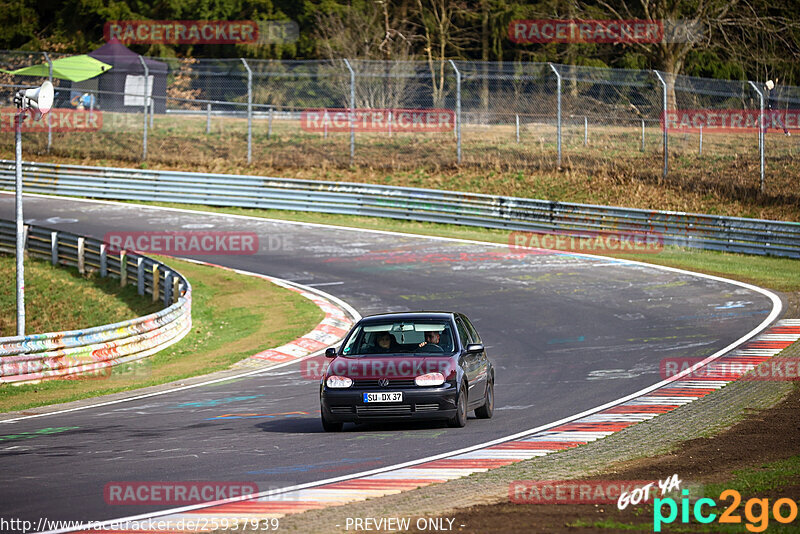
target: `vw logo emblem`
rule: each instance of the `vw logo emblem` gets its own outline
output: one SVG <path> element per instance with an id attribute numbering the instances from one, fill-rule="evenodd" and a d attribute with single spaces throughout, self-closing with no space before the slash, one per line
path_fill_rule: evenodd
<path id="1" fill-rule="evenodd" d="M 388 387 L 389 383 L 389 380 L 386 378 L 382 378 L 378 380 L 378 385 L 381 387 Z"/>

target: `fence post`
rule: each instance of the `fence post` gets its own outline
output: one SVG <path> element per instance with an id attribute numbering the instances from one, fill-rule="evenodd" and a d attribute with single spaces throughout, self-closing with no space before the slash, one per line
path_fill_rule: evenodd
<path id="1" fill-rule="evenodd" d="M 703 138 L 703 130 L 702 123 L 699 128 L 699 155 L 702 156 Z"/>
<path id="2" fill-rule="evenodd" d="M 269 110 L 268 121 L 268 126 L 267 139 L 271 139 L 272 131 L 273 118 L 274 106 L 270 106 Z"/>
<path id="3" fill-rule="evenodd" d="M 48 130 L 47 141 L 47 150 L 48 154 L 51 150 L 52 140 L 52 127 L 51 114 L 48 113 L 46 117 L 47 126 Z M 48 79 L 52 85 L 53 79 L 53 65 L 50 57 L 47 52 L 42 52 L 48 64 Z"/>
<path id="4" fill-rule="evenodd" d="M 355 75 L 349 61 L 345 57 L 344 62 L 350 74 L 350 102 L 349 106 L 350 108 L 349 112 L 350 136 L 350 165 L 354 165 L 354 159 L 355 137 L 354 133 L 355 117 Z"/>
<path id="5" fill-rule="evenodd" d="M 147 160 L 147 145 L 148 123 L 147 117 L 148 113 L 148 91 L 147 91 L 149 76 L 149 70 L 142 56 L 140 54 L 139 59 L 144 71 L 143 104 L 144 121 L 143 124 L 143 145 L 142 160 Z"/>
<path id="6" fill-rule="evenodd" d="M 562 131 L 561 108 L 561 88 L 562 82 L 561 75 L 552 63 L 547 63 L 555 74 L 557 79 L 557 155 L 558 167 L 561 168 L 562 158 Z"/>
<path id="7" fill-rule="evenodd" d="M 764 94 L 753 81 L 749 81 L 749 83 L 759 96 L 760 103 L 759 126 L 759 146 L 760 168 L 760 192 L 763 193 L 765 189 L 765 149 L 764 106 L 765 108 L 764 99 Z"/>
<path id="8" fill-rule="evenodd" d="M 457 163 L 461 165 L 462 157 L 462 146 L 461 123 L 462 125 L 461 116 L 461 74 L 453 60 L 449 60 L 450 63 L 456 74 L 456 126 L 457 154 Z"/>
<path id="9" fill-rule="evenodd" d="M 100 276 L 104 278 L 107 277 L 107 245 L 101 242 L 99 251 L 100 253 Z"/>
<path id="10" fill-rule="evenodd" d="M 661 122 L 663 131 L 663 153 L 664 157 L 663 170 L 663 178 L 666 179 L 668 172 L 668 131 L 666 124 L 668 102 L 667 85 L 666 83 L 658 71 L 652 70 L 658 79 L 662 86 L 663 96 L 663 105 Z"/>
<path id="11" fill-rule="evenodd" d="M 242 63 L 247 71 L 247 117 L 248 121 L 247 130 L 247 162 L 249 165 L 252 161 L 252 71 L 244 58 L 240 58 Z"/>
<path id="12" fill-rule="evenodd" d="M 53 266 L 58 266 L 58 232 L 52 230 L 51 235 L 51 262 Z"/>
<path id="13" fill-rule="evenodd" d="M 206 134 L 210 134 L 211 124 L 211 103 L 207 103 L 206 130 Z"/>
<path id="14" fill-rule="evenodd" d="M 588 120 L 587 116 L 584 116 L 584 146 L 588 146 Z"/>
<path id="15" fill-rule="evenodd" d="M 149 117 L 150 129 L 154 129 L 154 116 L 155 112 L 154 107 L 154 98 L 150 97 L 149 101 L 150 101 Z"/>
<path id="16" fill-rule="evenodd" d="M 645 151 L 645 120 L 641 118 L 641 146 L 640 151 L 643 152 Z"/>
<path id="17" fill-rule="evenodd" d="M 518 145 L 520 140 L 519 123 L 519 114 L 515 114 L 516 130 L 516 142 Z"/>

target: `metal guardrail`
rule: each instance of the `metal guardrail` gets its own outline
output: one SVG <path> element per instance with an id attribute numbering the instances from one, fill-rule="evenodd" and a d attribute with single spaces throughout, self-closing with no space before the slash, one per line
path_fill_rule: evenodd
<path id="1" fill-rule="evenodd" d="M 156 260 L 131 252 L 121 251 L 117 254 L 108 253 L 107 246 L 100 241 L 65 232 L 34 226 L 26 226 L 26 250 L 29 255 L 49 259 L 53 265 L 74 266 L 82 272 L 95 269 L 102 276 L 110 276 L 120 279 L 120 285 L 136 284 L 140 295 L 149 294 L 153 300 L 162 300 L 167 307 L 156 313 L 117 323 L 80 330 L 0 338 L 0 382 L 17 384 L 78 375 L 104 376 L 110 373 L 113 366 L 141 359 L 161 350 L 180 340 L 191 328 L 191 285 L 182 275 Z M 0 220 L 0 251 L 13 253 L 16 236 L 14 222 Z"/>
<path id="2" fill-rule="evenodd" d="M 155 201 L 204 205 L 307 211 L 389 218 L 531 232 L 556 231 L 576 236 L 602 232 L 636 233 L 663 240 L 664 244 L 710 250 L 800 258 L 800 223 L 664 211 L 602 206 L 429 189 L 239 175 L 32 163 L 24 163 L 24 190 L 29 192 L 108 199 Z M 0 189 L 12 190 L 14 186 L 14 163 L 0 159 Z"/>

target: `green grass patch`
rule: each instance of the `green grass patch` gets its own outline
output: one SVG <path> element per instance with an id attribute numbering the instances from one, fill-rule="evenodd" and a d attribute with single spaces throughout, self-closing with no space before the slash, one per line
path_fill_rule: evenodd
<path id="1" fill-rule="evenodd" d="M 27 257 L 25 261 L 25 289 L 26 333 L 41 333 L 82 329 L 126 320 L 158 311 L 162 306 L 139 296 L 134 286 L 120 288 L 118 279 L 102 278 L 94 274 L 82 275 L 74 268 L 53 267 L 48 261 Z M 16 294 L 15 290 L 16 268 L 14 256 L 0 255 L 0 278 L 3 282 L 3 290 L 0 294 L 0 337 L 16 336 Z"/>
<path id="2" fill-rule="evenodd" d="M 0 411 L 4 412 L 69 401 L 160 384 L 225 369 L 234 363 L 264 349 L 281 345 L 310 331 L 325 316 L 315 304 L 294 292 L 288 291 L 262 279 L 237 274 L 229 271 L 168 258 L 158 258 L 188 278 L 193 287 L 192 330 L 184 339 L 169 348 L 141 361 L 114 367 L 108 376 L 91 376 L 84 379 L 48 381 L 38 384 L 16 386 L 0 385 Z M 70 301 L 63 301 L 63 306 L 68 306 Z"/>

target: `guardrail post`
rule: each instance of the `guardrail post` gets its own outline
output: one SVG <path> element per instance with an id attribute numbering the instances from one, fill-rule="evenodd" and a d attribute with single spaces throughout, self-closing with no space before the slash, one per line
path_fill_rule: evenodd
<path id="1" fill-rule="evenodd" d="M 52 125 L 51 114 L 48 113 L 46 116 L 47 128 L 48 128 L 47 137 L 47 150 L 48 154 L 51 150 L 52 140 Z M 48 64 L 48 79 L 52 85 L 53 79 L 53 65 L 50 57 L 47 52 L 42 52 Z"/>
<path id="2" fill-rule="evenodd" d="M 248 121 L 247 130 L 247 162 L 249 165 L 252 161 L 252 71 L 244 58 L 240 58 L 242 63 L 247 71 L 247 117 Z"/>
<path id="3" fill-rule="evenodd" d="M 456 117 L 455 126 L 457 145 L 457 163 L 461 165 L 462 157 L 462 146 L 461 123 L 462 125 L 461 116 L 461 74 L 453 60 L 448 60 L 454 70 L 456 75 Z"/>
<path id="4" fill-rule="evenodd" d="M 666 83 L 658 71 L 652 70 L 658 79 L 662 86 L 662 114 L 661 121 L 663 132 L 663 154 L 664 158 L 663 169 L 663 178 L 666 179 L 668 172 L 668 134 L 667 123 L 668 101 L 668 88 Z"/>
<path id="5" fill-rule="evenodd" d="M 163 301 L 165 306 L 169 305 L 172 295 L 171 296 L 172 290 L 172 283 L 173 275 L 171 271 L 166 271 L 164 279 L 164 290 Z"/>
<path id="6" fill-rule="evenodd" d="M 138 294 L 144 296 L 145 292 L 144 261 L 144 260 L 140 255 L 137 259 L 137 288 Z"/>
<path id="7" fill-rule="evenodd" d="M 53 266 L 58 266 L 58 232 L 54 231 L 51 234 L 51 262 Z"/>
<path id="8" fill-rule="evenodd" d="M 119 256 L 120 272 L 120 287 L 125 287 L 127 284 L 127 254 L 125 250 L 120 250 Z"/>
<path id="9" fill-rule="evenodd" d="M 759 96 L 760 104 L 759 124 L 758 135 L 759 146 L 760 168 L 760 192 L 763 193 L 765 189 L 765 152 L 764 147 L 765 143 L 764 112 L 764 93 L 758 88 L 759 87 L 750 80 L 749 83 Z"/>
<path id="10" fill-rule="evenodd" d="M 152 266 L 152 302 L 157 302 L 159 298 L 160 290 L 160 282 L 159 277 L 160 273 L 158 265 L 154 263 Z"/>
<path id="11" fill-rule="evenodd" d="M 172 304 L 178 301 L 180 297 L 180 281 L 178 277 L 174 277 L 172 283 Z"/>
<path id="12" fill-rule="evenodd" d="M 80 274 L 85 274 L 85 237 L 78 237 L 77 244 L 77 258 L 78 270 Z"/>
<path id="13" fill-rule="evenodd" d="M 144 71 L 143 104 L 144 121 L 143 124 L 143 145 L 142 160 L 147 160 L 147 138 L 148 122 L 147 118 L 148 110 L 148 90 L 149 70 L 143 57 L 140 54 L 139 59 Z"/>
<path id="14" fill-rule="evenodd" d="M 104 278 L 107 277 L 107 246 L 105 243 L 101 243 L 99 248 L 100 258 L 100 276 Z"/>
<path id="15" fill-rule="evenodd" d="M 344 62 L 350 74 L 350 102 L 349 106 L 350 142 L 350 165 L 352 166 L 354 163 L 355 135 L 355 74 L 349 62 L 345 57 Z"/>
<path id="16" fill-rule="evenodd" d="M 558 166 L 560 169 L 562 162 L 562 128 L 561 95 L 561 91 L 562 79 L 560 74 L 552 63 L 547 63 L 555 74 L 557 79 L 557 158 Z"/>
<path id="17" fill-rule="evenodd" d="M 267 139 L 271 139 L 272 132 L 273 118 L 274 106 L 270 106 L 269 108 L 268 119 L 268 126 Z"/>

